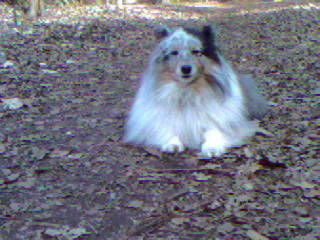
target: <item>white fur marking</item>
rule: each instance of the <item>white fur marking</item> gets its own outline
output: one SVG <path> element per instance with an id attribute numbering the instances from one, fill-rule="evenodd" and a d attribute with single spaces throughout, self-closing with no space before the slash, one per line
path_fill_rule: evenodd
<path id="1" fill-rule="evenodd" d="M 179 137 L 175 136 L 176 137 L 171 138 L 168 143 L 164 145 L 161 147 L 162 151 L 167 152 L 180 152 L 184 151 L 184 147 L 181 141 L 180 141 Z"/>
<path id="2" fill-rule="evenodd" d="M 210 157 L 214 156 L 218 156 L 222 155 L 225 151 L 226 147 L 228 146 L 228 142 L 225 136 L 220 130 L 216 128 L 217 129 L 212 129 L 204 133 L 204 142 L 202 145 L 201 150 L 203 155 Z"/>

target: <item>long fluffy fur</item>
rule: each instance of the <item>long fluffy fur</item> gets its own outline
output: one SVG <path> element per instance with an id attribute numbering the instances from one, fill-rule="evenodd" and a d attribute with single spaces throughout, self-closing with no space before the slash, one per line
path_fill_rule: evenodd
<path id="1" fill-rule="evenodd" d="M 264 100 L 258 92 L 254 82 L 250 77 L 239 75 L 233 70 L 231 66 L 221 55 L 214 42 L 214 35 L 210 26 L 205 26 L 201 32 L 183 29 L 178 29 L 174 31 L 164 28 L 158 34 L 162 40 L 153 52 L 148 66 L 142 78 L 141 86 L 137 94 L 126 125 L 125 142 L 134 144 L 158 147 L 164 151 L 182 151 L 187 147 L 193 149 L 200 149 L 203 154 L 208 156 L 219 155 L 225 152 L 226 148 L 242 144 L 245 139 L 253 135 L 256 130 L 255 123 L 251 119 L 262 117 L 266 110 L 266 105 Z"/>

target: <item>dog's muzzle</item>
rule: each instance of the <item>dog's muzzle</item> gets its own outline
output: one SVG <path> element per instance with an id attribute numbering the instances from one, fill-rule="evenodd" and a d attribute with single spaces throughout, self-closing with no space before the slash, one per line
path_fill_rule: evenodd
<path id="1" fill-rule="evenodd" d="M 183 65 L 182 67 L 181 65 L 181 69 L 182 77 L 185 78 L 189 78 L 193 75 L 191 75 L 192 71 L 192 66 L 188 65 Z"/>

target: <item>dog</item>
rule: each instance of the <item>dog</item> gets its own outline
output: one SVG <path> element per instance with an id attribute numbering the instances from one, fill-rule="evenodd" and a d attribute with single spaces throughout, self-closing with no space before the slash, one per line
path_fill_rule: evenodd
<path id="1" fill-rule="evenodd" d="M 186 28 L 180 28 L 173 30 L 167 27 L 163 27 L 156 32 L 160 42 L 152 54 L 147 68 L 142 77 L 141 84 L 130 112 L 126 126 L 124 139 L 126 143 L 159 148 L 165 152 L 182 152 L 186 148 L 200 150 L 202 154 L 209 157 L 222 155 L 230 147 L 242 145 L 246 139 L 254 135 L 257 129 L 257 122 L 252 120 L 263 118 L 267 110 L 267 105 L 263 96 L 259 93 L 254 80 L 249 76 L 236 73 L 229 62 L 223 57 L 215 41 L 215 35 L 213 29 L 210 25 L 206 25 L 199 31 Z"/>

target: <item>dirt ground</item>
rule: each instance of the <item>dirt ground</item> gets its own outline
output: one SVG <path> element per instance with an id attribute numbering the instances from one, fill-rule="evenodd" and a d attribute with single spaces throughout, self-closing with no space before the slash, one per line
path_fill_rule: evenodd
<path id="1" fill-rule="evenodd" d="M 230 2 L 223 4 L 157 6 L 131 5 L 124 12 L 96 6 L 48 7 L 40 20 L 32 22 L 22 16 L 20 25 L 14 27 L 11 10 L 0 4 L 0 164 L 0 240 L 145 240 L 149 239 L 178 240 L 319 240 L 320 230 L 319 94 L 319 3 L 307 1 L 251 2 L 244 4 Z M 261 130 L 246 146 L 231 149 L 220 158 L 204 159 L 195 152 L 187 151 L 181 154 L 165 154 L 153 149 L 145 149 L 123 144 L 121 140 L 126 117 L 139 83 L 139 78 L 157 41 L 153 37 L 154 27 L 161 23 L 173 26 L 200 26 L 206 23 L 214 23 L 218 29 L 219 41 L 223 53 L 240 72 L 252 74 L 261 85 L 270 105 L 270 111 L 260 124 Z"/>

